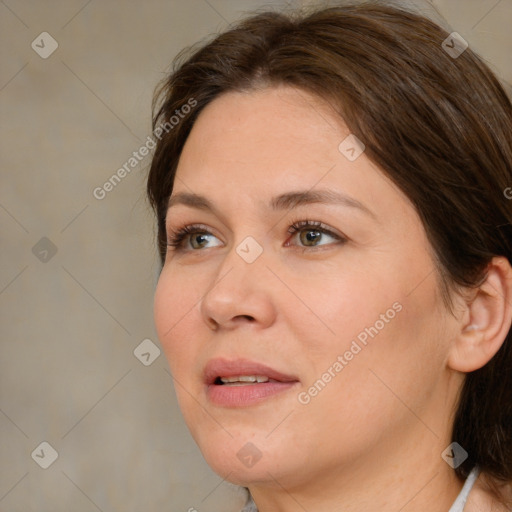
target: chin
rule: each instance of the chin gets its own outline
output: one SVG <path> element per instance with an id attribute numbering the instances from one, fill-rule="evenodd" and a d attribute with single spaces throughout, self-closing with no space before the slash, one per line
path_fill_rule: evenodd
<path id="1" fill-rule="evenodd" d="M 279 462 L 285 454 L 281 453 L 284 448 L 282 444 L 272 445 L 264 435 L 257 436 L 253 433 L 245 435 L 241 433 L 233 437 L 227 435 L 217 436 L 205 436 L 197 442 L 205 460 L 215 473 L 233 484 L 244 486 L 270 480 L 283 470 Z M 288 456 L 283 460 L 289 460 Z"/>

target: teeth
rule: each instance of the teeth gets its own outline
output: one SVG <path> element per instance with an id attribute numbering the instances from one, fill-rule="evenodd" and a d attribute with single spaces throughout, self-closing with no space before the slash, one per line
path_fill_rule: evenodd
<path id="1" fill-rule="evenodd" d="M 221 377 L 221 381 L 225 384 L 242 383 L 261 383 L 268 382 L 269 378 L 265 376 L 236 376 L 234 377 Z"/>

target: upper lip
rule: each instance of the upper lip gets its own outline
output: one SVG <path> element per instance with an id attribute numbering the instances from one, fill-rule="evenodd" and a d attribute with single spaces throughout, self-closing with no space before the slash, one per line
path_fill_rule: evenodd
<path id="1" fill-rule="evenodd" d="M 207 385 L 214 384 L 217 378 L 224 377 L 249 376 L 265 376 L 270 379 L 282 382 L 293 382 L 299 380 L 294 376 L 285 374 L 274 369 L 264 364 L 245 359 L 228 360 L 220 358 L 210 360 L 206 365 L 204 371 L 205 381 Z"/>

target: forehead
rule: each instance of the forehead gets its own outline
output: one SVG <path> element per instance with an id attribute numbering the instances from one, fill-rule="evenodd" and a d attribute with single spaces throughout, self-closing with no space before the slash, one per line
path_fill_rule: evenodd
<path id="1" fill-rule="evenodd" d="M 409 201 L 380 170 L 363 153 L 354 160 L 348 159 L 340 149 L 350 132 L 339 115 L 327 103 L 307 92 L 286 86 L 244 92 L 229 92 L 212 101 L 200 114 L 184 146 L 177 170 L 173 195 L 185 192 L 205 196 L 218 205 L 240 209 L 255 201 L 270 204 L 271 198 L 296 190 L 330 189 L 384 209 L 400 207 Z"/>
<path id="2" fill-rule="evenodd" d="M 229 92 L 212 101 L 201 113 L 194 125 L 183 149 L 178 166 L 177 177 L 199 183 L 230 180 L 246 180 L 246 185 L 263 181 L 284 179 L 307 180 L 339 163 L 341 157 L 337 146 L 349 133 L 339 116 L 334 113 L 326 103 L 306 92 L 285 86 L 247 92 Z"/>

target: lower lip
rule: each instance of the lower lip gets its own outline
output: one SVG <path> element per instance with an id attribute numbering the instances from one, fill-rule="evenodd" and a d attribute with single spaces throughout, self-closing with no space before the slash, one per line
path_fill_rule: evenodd
<path id="1" fill-rule="evenodd" d="M 227 407 L 243 407 L 252 405 L 263 401 L 266 399 L 279 394 L 295 386 L 299 382 L 269 382 L 263 383 L 235 386 L 221 385 L 209 385 L 207 389 L 207 395 L 209 400 L 215 405 Z"/>

